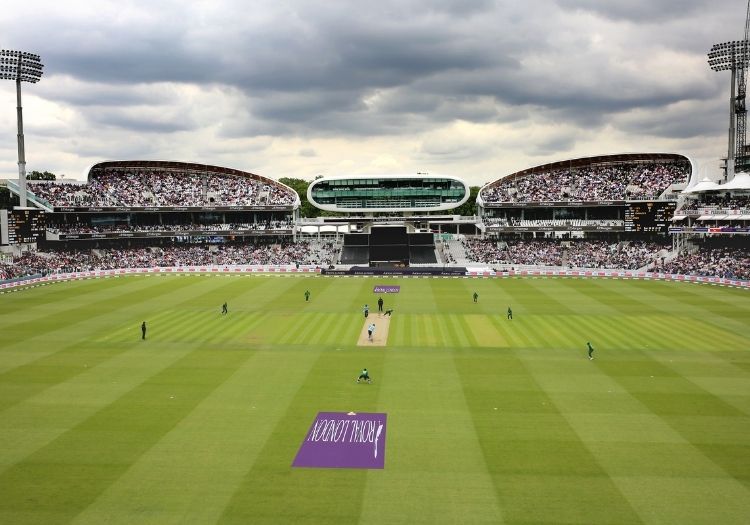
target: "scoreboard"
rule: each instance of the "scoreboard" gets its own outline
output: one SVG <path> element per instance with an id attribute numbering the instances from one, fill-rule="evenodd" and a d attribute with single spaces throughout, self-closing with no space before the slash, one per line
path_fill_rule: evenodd
<path id="1" fill-rule="evenodd" d="M 677 202 L 671 201 L 643 201 L 639 202 L 627 202 L 624 215 L 624 224 L 626 232 L 638 232 L 667 233 L 676 207 Z"/>
<path id="2" fill-rule="evenodd" d="M 18 244 L 35 243 L 45 238 L 46 233 L 45 218 L 44 211 L 36 209 L 15 209 L 11 210 L 0 210 L 0 235 L 2 244 L 11 245 Z"/>

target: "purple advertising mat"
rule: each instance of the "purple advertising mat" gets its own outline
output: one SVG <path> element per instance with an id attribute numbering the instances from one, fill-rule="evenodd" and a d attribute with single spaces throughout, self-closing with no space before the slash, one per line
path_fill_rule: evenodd
<path id="1" fill-rule="evenodd" d="M 373 292 L 376 293 L 399 293 L 400 291 L 400 286 L 382 285 L 376 285 L 374 288 Z"/>
<path id="2" fill-rule="evenodd" d="M 319 412 L 307 433 L 293 462 L 291 467 L 326 468 L 353 468 L 384 469 L 386 433 L 386 413 L 367 413 Z"/>

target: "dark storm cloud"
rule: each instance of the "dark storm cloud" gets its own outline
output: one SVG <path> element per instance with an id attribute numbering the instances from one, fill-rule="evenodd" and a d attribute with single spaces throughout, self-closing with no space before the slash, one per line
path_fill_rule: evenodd
<path id="1" fill-rule="evenodd" d="M 194 129 L 195 124 L 190 118 L 183 115 L 170 115 L 157 113 L 139 112 L 128 110 L 109 109 L 107 110 L 92 110 L 86 112 L 85 117 L 95 125 L 100 126 L 114 127 L 126 130 L 136 131 L 140 133 L 170 133 Z"/>
<path id="2" fill-rule="evenodd" d="M 42 55 L 47 68 L 36 95 L 74 109 L 96 134 L 97 127 L 166 134 L 214 127 L 219 139 L 257 137 L 323 137 L 412 136 L 459 121 L 477 124 L 571 125 L 570 136 L 545 136 L 526 153 L 549 156 L 576 146 L 575 128 L 583 132 L 612 126 L 626 133 L 678 138 L 715 135 L 724 124 L 722 114 L 713 115 L 715 99 L 722 98 L 727 80 L 708 71 L 704 55 L 713 42 L 735 38 L 734 24 L 745 14 L 740 2 L 697 0 L 632 1 L 552 0 L 523 3 L 510 0 L 385 0 L 377 2 L 326 1 L 254 2 L 251 9 L 245 2 L 227 0 L 208 3 L 175 2 L 106 4 L 107 9 L 93 16 L 47 15 L 48 10 L 27 8 L 39 21 L 34 31 L 0 20 L 0 29 L 9 41 Z M 465 152 L 489 156 L 491 148 L 452 147 L 448 140 L 414 146 L 422 155 L 456 158 Z M 690 121 L 673 108 L 686 101 L 697 118 Z M 174 84 L 204 93 L 201 99 L 165 87 Z M 205 93 L 218 88 L 215 100 Z"/>
<path id="3" fill-rule="evenodd" d="M 355 93 L 350 91 L 312 91 L 298 94 L 280 93 L 273 97 L 262 98 L 253 104 L 252 110 L 254 115 L 260 119 L 272 121 L 291 122 L 308 122 L 321 113 L 321 108 L 326 108 L 325 113 L 334 112 L 345 114 L 357 113 L 365 110 L 365 105 L 361 98 Z"/>
<path id="4" fill-rule="evenodd" d="M 486 53 L 483 41 L 443 25 L 449 17 L 438 17 L 433 23 L 422 19 L 435 11 L 401 6 L 394 10 L 384 9 L 355 16 L 349 11 L 332 10 L 324 4 L 313 8 L 303 8 L 296 18 L 281 10 L 257 26 L 252 20 L 246 27 L 215 27 L 208 35 L 198 36 L 188 27 L 162 26 L 157 19 L 135 25 L 120 33 L 106 34 L 104 28 L 81 27 L 67 31 L 53 42 L 34 48 L 45 57 L 49 73 L 66 73 L 85 80 L 109 83 L 161 82 L 224 83 L 250 90 L 295 91 L 336 86 L 350 89 L 393 86 L 440 71 L 481 67 L 497 60 L 497 53 Z M 447 9 L 458 9 L 458 3 L 442 2 Z M 474 10 L 489 6 L 489 2 L 478 2 Z M 408 17 L 402 17 L 405 10 L 414 12 Z"/>
<path id="5" fill-rule="evenodd" d="M 622 111 L 638 107 L 656 107 L 686 99 L 704 99 L 716 94 L 716 86 L 699 82 L 664 86 L 650 85 L 647 77 L 630 76 L 614 67 L 593 68 L 586 76 L 577 75 L 574 71 L 539 71 L 517 70 L 476 72 L 458 77 L 445 77 L 431 82 L 432 89 L 448 96 L 452 93 L 462 93 L 466 96 L 491 96 L 504 103 L 513 106 L 529 105 L 556 110 L 564 109 L 573 112 L 604 114 Z"/>
<path id="6" fill-rule="evenodd" d="M 717 117 L 727 105 L 718 99 L 710 103 L 700 104 L 692 102 L 681 103 L 654 111 L 640 111 L 631 115 L 627 114 L 619 116 L 615 119 L 615 124 L 623 131 L 664 138 L 685 139 L 699 137 L 706 134 L 712 134 L 719 135 L 726 130 L 726 122 Z"/>

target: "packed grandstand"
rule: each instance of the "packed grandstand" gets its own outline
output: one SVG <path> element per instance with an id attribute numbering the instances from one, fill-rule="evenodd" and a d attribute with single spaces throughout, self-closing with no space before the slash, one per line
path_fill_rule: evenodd
<path id="1" fill-rule="evenodd" d="M 178 163 L 140 163 L 104 163 L 95 166 L 90 170 L 86 184 L 35 182 L 29 182 L 28 189 L 33 195 L 53 208 L 80 207 L 182 207 L 291 205 L 300 200 L 293 190 L 274 181 L 234 170 L 227 172 L 218 167 Z"/>
<path id="2" fill-rule="evenodd" d="M 34 201 L 47 212 L 46 238 L 33 250 L 7 250 L 0 259 L 0 280 L 6 281 L 53 273 L 130 268 L 246 266 L 309 266 L 323 268 L 388 263 L 509 269 L 516 268 L 606 269 L 750 279 L 750 186 L 741 185 L 749 176 L 739 174 L 734 184 L 708 186 L 705 192 L 694 179 L 691 162 L 684 156 L 664 154 L 628 154 L 563 161 L 518 172 L 485 185 L 478 194 L 478 215 L 431 222 L 426 211 L 421 223 L 396 209 L 379 217 L 357 215 L 333 217 L 359 235 L 339 236 L 338 225 L 332 234 L 318 224 L 317 233 L 304 232 L 298 213 L 300 198 L 291 188 L 265 177 L 226 168 L 174 162 L 124 161 L 100 163 L 90 169 L 85 183 L 29 182 Z M 631 201 L 645 201 L 651 204 L 673 203 L 657 229 L 633 229 Z M 404 228 L 398 250 L 374 232 L 379 221 Z M 383 199 L 375 178 L 373 198 Z"/>
<path id="3" fill-rule="evenodd" d="M 732 242 L 711 239 L 700 245 L 697 251 L 670 257 L 670 244 L 646 241 L 627 241 L 616 243 L 604 241 L 589 241 L 529 240 L 501 241 L 465 238 L 449 244 L 440 259 L 447 264 L 503 266 L 539 266 L 569 268 L 646 270 L 662 273 L 724 277 L 734 279 L 750 279 L 750 248 L 740 241 Z M 81 250 L 53 250 L 41 252 L 27 252 L 0 264 L 0 279 L 4 280 L 49 273 L 132 268 L 250 265 L 279 266 L 309 265 L 324 267 L 338 263 L 342 246 L 332 241 L 300 241 L 286 244 L 211 245 Z"/>
<path id="4" fill-rule="evenodd" d="M 692 167 L 687 159 L 676 156 L 667 160 L 656 158 L 650 159 L 645 155 L 628 155 L 622 160 L 611 156 L 556 163 L 517 173 L 485 186 L 479 196 L 485 203 L 508 202 L 614 201 L 622 201 L 628 199 L 657 199 L 674 185 L 687 185 Z"/>

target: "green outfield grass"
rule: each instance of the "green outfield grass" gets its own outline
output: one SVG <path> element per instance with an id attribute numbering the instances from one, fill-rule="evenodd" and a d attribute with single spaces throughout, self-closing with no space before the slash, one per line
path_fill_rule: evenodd
<path id="1" fill-rule="evenodd" d="M 0 523 L 176 524 L 181 523 L 563 523 L 746 524 L 750 522 L 750 297 L 749 291 L 681 283 L 562 279 L 396 279 L 258 276 L 139 276 L 59 283 L 0 296 Z M 385 470 L 291 469 L 292 460 L 317 411 L 384 412 L 388 413 Z M 387 347 L 369 348 L 355 346 L 363 323 L 361 305 L 375 306 L 374 284 L 399 284 L 401 293 L 383 296 L 394 312 Z M 370 368 L 374 384 L 354 384 L 361 367 Z M 586 357 L 587 340 L 596 348 L 594 362 Z M 140 324 L 147 321 L 148 340 L 141 341 Z M 219 315 L 223 301 L 229 303 L 229 316 Z M 504 315 L 509 304 L 514 309 L 512 322 Z M 311 302 L 304 303 L 304 290 L 312 291 Z"/>

